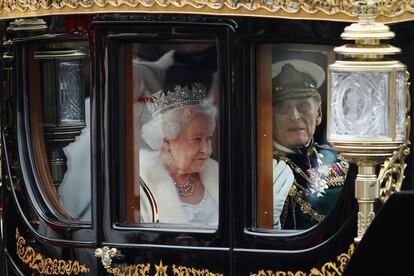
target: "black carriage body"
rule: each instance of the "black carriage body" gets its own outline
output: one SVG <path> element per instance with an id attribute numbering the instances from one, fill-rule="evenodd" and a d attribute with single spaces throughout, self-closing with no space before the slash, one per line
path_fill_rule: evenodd
<path id="1" fill-rule="evenodd" d="M 336 206 L 320 224 L 303 231 L 274 232 L 257 227 L 257 179 L 259 172 L 257 165 L 257 112 L 260 107 L 256 94 L 258 49 L 264 45 L 300 45 L 337 46 L 343 44 L 339 38 L 345 24 L 330 22 L 194 15 L 162 14 L 94 16 L 87 33 L 58 35 L 46 34 L 13 39 L 11 49 L 3 42 L 2 82 L 9 85 L 3 86 L 1 98 L 2 146 L 1 227 L 1 240 L 0 275 L 156 275 L 409 275 L 414 269 L 408 259 L 413 257 L 413 236 L 408 225 L 409 211 L 414 205 L 414 194 L 410 191 L 394 194 L 386 204 L 380 207 L 376 218 L 359 245 L 354 244 L 357 228 L 357 208 L 353 185 L 346 185 Z M 128 192 L 128 152 L 128 108 L 126 104 L 132 97 L 126 92 L 132 84 L 125 80 L 133 74 L 124 63 L 138 46 L 199 44 L 214 43 L 219 95 L 217 133 L 217 158 L 219 162 L 219 222 L 216 230 L 164 224 L 144 224 L 128 222 L 125 204 Z M 44 45 L 62 45 L 71 47 L 77 43 L 89 49 L 89 79 L 85 83 L 90 89 L 90 98 L 91 216 L 89 221 L 75 220 L 62 217 L 41 189 L 39 170 L 32 122 L 34 93 L 41 93 L 33 88 L 35 68 L 31 60 Z M 403 51 L 401 58 L 411 72 L 414 61 L 411 53 L 412 41 L 406 38 L 412 36 L 411 22 L 392 26 L 397 35 L 395 42 Z M 94 250 L 105 247 L 118 249 L 109 267 L 104 267 L 102 257 Z M 404 186 L 406 190 L 412 190 L 412 157 L 409 157 Z M 49 23 L 62 21 L 63 15 L 47 19 Z M 401 254 L 396 243 L 408 250 Z M 403 255 L 402 264 L 392 264 Z M 377 262 L 367 261 L 371 254 Z M 357 174 L 352 166 L 349 174 Z M 390 237 L 395 237 L 395 243 L 390 243 Z"/>

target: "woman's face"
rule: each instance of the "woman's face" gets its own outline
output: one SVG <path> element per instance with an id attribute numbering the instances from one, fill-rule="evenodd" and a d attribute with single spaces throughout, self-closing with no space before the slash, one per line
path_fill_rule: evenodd
<path id="1" fill-rule="evenodd" d="M 179 174 L 197 173 L 203 170 L 206 160 L 210 157 L 212 150 L 211 146 L 212 132 L 208 118 L 203 114 L 199 113 L 194 115 L 191 122 L 181 130 L 177 138 L 170 140 L 165 139 L 164 145 L 171 154 L 171 160 L 169 167 L 175 169 Z"/>

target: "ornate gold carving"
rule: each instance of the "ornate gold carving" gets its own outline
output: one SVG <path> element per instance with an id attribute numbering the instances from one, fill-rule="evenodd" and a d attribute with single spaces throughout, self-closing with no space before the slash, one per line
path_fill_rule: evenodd
<path id="1" fill-rule="evenodd" d="M 384 161 L 385 162 L 381 165 L 381 169 L 378 175 L 378 179 L 381 185 L 380 192 L 380 199 L 383 204 L 386 201 L 392 193 L 397 192 L 401 190 L 402 183 L 405 177 L 404 173 L 406 166 L 405 159 L 410 153 L 410 133 L 411 123 L 410 116 L 407 116 L 406 121 L 406 143 L 402 144 L 398 150 L 394 152 L 393 156 Z M 405 92 L 406 99 L 407 113 L 409 113 L 411 100 L 409 90 L 410 82 L 407 82 L 406 87 L 406 94 Z M 409 80 L 409 74 L 410 73 L 406 72 L 406 79 Z"/>
<path id="2" fill-rule="evenodd" d="M 273 0 L 266 1 L 260 0 L 225 0 L 221 1 L 213 0 L 17 0 L 0 0 L 0 18 L 14 18 L 45 15 L 80 13 L 125 12 L 188 13 L 232 15 L 271 17 L 311 19 L 315 20 L 322 19 L 341 21 L 355 21 L 354 8 L 353 1 L 345 0 Z M 414 2 L 410 0 L 378 0 L 378 12 L 379 16 L 376 22 L 393 22 L 410 20 L 414 19 Z"/>
<path id="3" fill-rule="evenodd" d="M 305 200 L 304 200 L 302 195 L 297 191 L 297 187 L 301 187 L 297 184 L 296 180 L 294 180 L 294 184 L 289 191 L 289 196 L 290 196 L 294 199 L 295 203 L 299 204 L 301 212 L 308 215 L 314 220 L 320 222 L 325 218 L 325 216 L 320 214 L 315 210 L 313 209 L 311 204 Z"/>
<path id="4" fill-rule="evenodd" d="M 110 267 L 106 268 L 106 271 L 111 274 L 117 276 L 125 276 L 129 275 L 142 276 L 148 276 L 151 271 L 151 264 L 147 263 L 145 264 L 127 265 L 123 265 L 116 267 Z M 180 266 L 173 264 L 172 267 L 172 275 L 183 276 L 223 276 L 223 274 L 210 272 L 208 269 L 198 269 L 190 267 Z M 170 265 L 165 265 L 161 259 L 159 264 L 154 264 L 153 268 L 155 271 L 155 276 L 165 276 L 170 275 L 168 269 Z"/>
<path id="5" fill-rule="evenodd" d="M 402 183 L 404 179 L 404 172 L 406 167 L 405 158 L 410 154 L 409 142 L 402 145 L 398 151 L 395 151 L 393 156 L 389 158 L 382 164 L 380 172 L 378 178 L 381 184 L 380 193 L 380 200 L 384 203 L 389 197 L 392 193 L 397 192 L 401 190 Z"/>
<path id="6" fill-rule="evenodd" d="M 85 273 L 91 271 L 86 265 L 81 265 L 78 261 L 68 260 L 68 261 L 56 259 L 46 258 L 30 246 L 26 244 L 26 240 L 20 234 L 18 228 L 16 228 L 16 244 L 17 252 L 16 252 L 20 259 L 32 269 L 42 274 L 51 275 L 77 275 L 81 273 Z"/>
<path id="7" fill-rule="evenodd" d="M 311 276 L 315 275 L 322 276 L 342 275 L 343 272 L 350 258 L 354 252 L 355 246 L 353 242 L 349 247 L 348 251 L 337 256 L 336 262 L 331 261 L 326 263 L 320 268 L 311 268 L 309 273 L 301 271 L 274 271 L 269 269 L 267 270 L 261 270 L 256 273 L 250 273 L 250 276 Z"/>
<path id="8" fill-rule="evenodd" d="M 173 265 L 173 275 L 182 276 L 223 276 L 223 274 L 219 273 L 215 273 L 211 272 L 207 269 L 198 269 L 181 266 L 179 266 Z"/>
<path id="9" fill-rule="evenodd" d="M 115 267 L 111 267 L 112 262 L 112 258 L 118 254 L 118 250 L 114 248 L 110 248 L 106 246 L 102 248 L 97 248 L 95 251 L 95 255 L 97 258 L 101 258 L 102 264 L 108 273 L 118 276 L 124 276 L 128 275 L 143 276 L 149 275 L 151 267 L 150 263 L 142 264 L 126 265 L 122 265 Z M 157 272 L 156 276 L 166 275 L 167 274 L 158 273 L 159 267 L 155 264 Z M 162 260 L 160 263 L 160 268 L 162 268 Z"/>
<path id="10" fill-rule="evenodd" d="M 167 275 L 167 273 L 168 265 L 164 266 L 162 262 L 162 261 L 161 259 L 159 265 L 155 265 L 156 271 L 156 272 L 155 276 L 163 276 Z"/>
<path id="11" fill-rule="evenodd" d="M 370 20 L 373 19 L 374 15 L 378 13 L 379 9 L 379 1 L 377 0 L 356 0 L 354 3 L 354 13 L 359 15 L 360 19 L 363 18 L 364 20 L 366 19 Z"/>
<path id="12" fill-rule="evenodd" d="M 108 273 L 118 276 L 134 275 L 135 276 L 144 276 L 149 275 L 151 266 L 149 263 L 145 263 L 147 264 L 140 264 L 124 266 L 114 267 L 110 267 L 106 269 Z"/>
<path id="13" fill-rule="evenodd" d="M 97 248 L 95 251 L 95 255 L 97 258 L 101 258 L 101 262 L 102 262 L 104 268 L 106 268 L 106 269 L 111 267 L 112 259 L 114 257 L 117 255 L 117 249 L 115 248 L 110 248 L 106 246 L 102 247 L 104 248 Z"/>
<path id="14" fill-rule="evenodd" d="M 375 213 L 373 212 L 363 213 L 365 212 L 358 212 L 358 225 L 357 236 L 359 240 L 360 240 L 365 233 L 366 230 L 369 226 L 373 220 L 375 216 Z"/>

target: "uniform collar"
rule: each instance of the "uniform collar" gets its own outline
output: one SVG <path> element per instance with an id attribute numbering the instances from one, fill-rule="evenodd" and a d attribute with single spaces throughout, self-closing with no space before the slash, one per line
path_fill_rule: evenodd
<path id="1" fill-rule="evenodd" d="M 284 154 L 300 154 L 309 156 L 310 155 L 313 153 L 313 149 L 315 142 L 314 144 L 314 139 L 312 138 L 308 145 L 304 147 L 301 148 L 291 149 L 277 143 L 277 142 L 273 140 L 273 144 L 276 150 L 277 150 L 283 153 Z"/>

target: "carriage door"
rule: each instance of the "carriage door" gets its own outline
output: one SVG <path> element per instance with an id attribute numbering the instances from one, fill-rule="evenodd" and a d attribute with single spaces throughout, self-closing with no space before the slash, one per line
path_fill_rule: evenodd
<path id="1" fill-rule="evenodd" d="M 335 35 L 319 31 L 322 25 L 316 23 L 281 20 L 255 19 L 251 21 L 250 29 L 241 31 L 245 34 L 237 42 L 237 56 L 235 70 L 235 91 L 239 91 L 238 98 L 237 113 L 242 117 L 234 122 L 240 132 L 240 149 L 235 152 L 235 167 L 249 168 L 234 176 L 238 193 L 234 203 L 235 228 L 234 233 L 233 259 L 234 275 L 320 275 L 341 274 L 354 249 L 353 236 L 356 226 L 355 202 L 352 185 L 344 185 L 347 172 L 352 173 L 348 163 L 339 154 L 328 147 L 318 147 L 326 143 L 325 135 L 326 97 L 326 68 L 334 59 L 331 42 Z M 311 136 L 299 146 L 298 133 L 303 126 L 303 121 L 291 120 L 285 116 L 293 105 L 297 112 L 304 112 L 305 106 L 310 106 L 305 120 L 318 120 L 322 119 L 312 131 Z M 326 175 L 325 190 L 320 194 L 307 188 L 306 181 L 311 180 L 311 162 L 315 161 L 318 169 L 325 169 L 332 175 Z M 312 99 L 305 94 L 311 90 L 298 86 L 307 75 L 314 80 L 315 95 Z M 306 32 L 310 25 L 315 32 Z M 331 155 L 331 164 L 326 160 Z M 305 150 L 303 155 L 300 150 Z M 318 173 L 318 177 L 324 177 Z"/>
<path id="2" fill-rule="evenodd" d="M 3 59 L 5 71 L 5 85 L 2 91 L 2 138 L 5 187 L 3 196 L 4 200 L 4 234 L 8 257 L 7 270 L 11 272 L 20 270 L 26 275 L 33 273 L 46 274 L 56 273 L 64 274 L 95 273 L 96 260 L 87 256 L 93 255 L 96 241 L 92 203 L 91 158 L 89 71 L 89 48 L 86 36 L 79 34 L 66 34 L 58 35 L 46 34 L 47 26 L 45 21 L 41 19 L 19 20 L 11 22 L 8 28 L 9 34 L 15 32 L 6 44 Z"/>
<path id="3" fill-rule="evenodd" d="M 229 53 L 228 40 L 232 30 L 231 24 L 208 18 L 200 20 L 183 16 L 118 17 L 116 22 L 110 17 L 97 18 L 93 24 L 94 44 L 92 98 L 92 109 L 97 125 L 93 132 L 95 154 L 93 161 L 96 166 L 96 180 L 99 239 L 96 255 L 102 262 L 102 269 L 110 273 L 118 271 L 155 274 L 186 273 L 191 271 L 230 275 L 229 206 L 228 141 L 222 137 L 229 135 L 227 108 L 230 93 L 229 76 Z"/>

